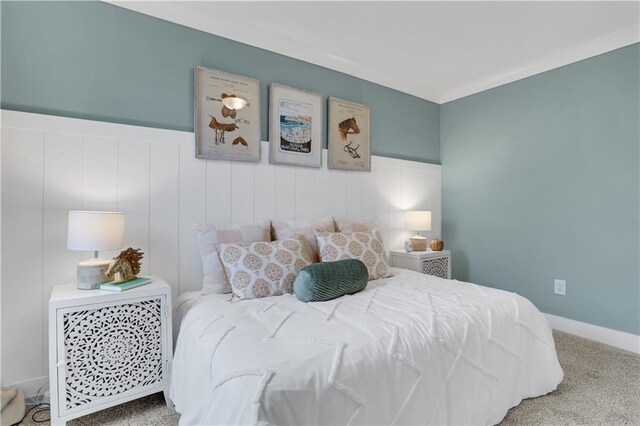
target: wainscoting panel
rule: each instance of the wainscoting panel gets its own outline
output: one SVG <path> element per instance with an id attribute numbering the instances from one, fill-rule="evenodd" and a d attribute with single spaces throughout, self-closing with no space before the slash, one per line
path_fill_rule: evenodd
<path id="1" fill-rule="evenodd" d="M 43 256 L 43 218 L 44 134 L 36 130 L 2 127 L 2 134 L 2 279 L 1 298 L 2 346 L 1 368 L 3 385 L 45 375 L 43 336 L 44 309 Z"/>
<path id="2" fill-rule="evenodd" d="M 266 219 L 311 219 L 325 216 L 372 217 L 378 221 L 387 248 L 399 248 L 410 234 L 403 226 L 403 210 L 424 209 L 433 211 L 433 229 L 426 237 L 440 236 L 440 166 L 373 156 L 371 173 L 327 170 L 326 149 L 323 153 L 323 167 L 318 169 L 268 164 L 268 142 L 262 142 L 262 162 L 249 163 L 195 159 L 194 134 L 190 133 L 8 111 L 2 111 L 2 298 L 2 384 L 21 383 L 26 389 L 47 374 L 47 303 L 54 285 L 74 282 L 77 262 L 92 255 L 66 250 L 67 211 L 76 209 L 124 211 L 127 215 L 126 244 L 144 250 L 143 273 L 160 276 L 171 285 L 174 298 L 182 292 L 201 289 L 202 274 L 194 226 L 205 222 L 219 224 L 250 223 Z M 100 253 L 102 257 L 113 257 L 118 251 Z"/>
<path id="3" fill-rule="evenodd" d="M 201 281 L 202 277 L 200 257 L 195 232 L 187 232 L 193 230 L 195 226 L 206 222 L 207 212 L 207 171 L 207 161 L 195 158 L 195 146 L 189 133 L 181 135 L 184 140 L 180 145 L 180 182 L 179 195 L 180 199 L 179 224 L 179 274 L 180 292 L 195 290 L 201 288 Z"/>

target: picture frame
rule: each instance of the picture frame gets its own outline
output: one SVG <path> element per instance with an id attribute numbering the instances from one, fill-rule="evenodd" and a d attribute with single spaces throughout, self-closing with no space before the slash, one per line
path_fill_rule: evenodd
<path id="1" fill-rule="evenodd" d="M 194 71 L 194 112 L 195 154 L 197 158 L 255 162 L 260 161 L 261 151 L 261 89 L 259 80 L 204 67 L 198 65 Z M 246 102 L 245 106 L 237 109 L 231 108 L 222 103 L 223 98 L 240 98 Z"/>
<path id="2" fill-rule="evenodd" d="M 370 111 L 369 106 L 334 97 L 328 97 L 328 168 L 339 170 L 371 172 Z"/>
<path id="3" fill-rule="evenodd" d="M 322 151 L 324 143 L 322 139 L 323 119 L 323 108 L 322 95 L 314 92 L 298 89 L 275 83 L 271 83 L 269 87 L 270 105 L 269 113 L 270 141 L 270 163 L 320 168 L 322 164 Z"/>

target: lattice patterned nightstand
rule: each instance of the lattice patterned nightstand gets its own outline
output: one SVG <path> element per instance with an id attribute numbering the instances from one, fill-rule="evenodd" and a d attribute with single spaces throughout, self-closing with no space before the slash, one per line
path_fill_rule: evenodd
<path id="1" fill-rule="evenodd" d="M 449 250 L 435 251 L 420 251 L 408 252 L 397 250 L 390 251 L 391 265 L 393 266 L 412 270 L 426 274 L 448 279 L 451 279 L 451 256 Z"/>
<path id="2" fill-rule="evenodd" d="M 161 279 L 155 279 L 152 283 L 133 289 L 121 292 L 113 292 L 98 290 L 78 290 L 75 284 L 58 286 L 53 289 L 49 302 L 49 368 L 52 424 L 62 424 L 72 419 L 163 390 L 168 407 L 174 407 L 168 397 L 172 357 L 171 302 L 171 290 L 169 285 Z"/>

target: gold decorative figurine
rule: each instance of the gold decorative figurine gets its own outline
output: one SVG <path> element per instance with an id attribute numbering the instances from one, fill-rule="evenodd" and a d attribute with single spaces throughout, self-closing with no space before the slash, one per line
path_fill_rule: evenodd
<path id="1" fill-rule="evenodd" d="M 105 274 L 109 280 L 114 280 L 116 272 L 119 274 L 119 278 L 113 282 L 117 283 L 125 282 L 136 278 L 140 271 L 140 263 L 144 253 L 139 250 L 141 249 L 134 249 L 130 247 L 120 253 L 109 266 Z"/>

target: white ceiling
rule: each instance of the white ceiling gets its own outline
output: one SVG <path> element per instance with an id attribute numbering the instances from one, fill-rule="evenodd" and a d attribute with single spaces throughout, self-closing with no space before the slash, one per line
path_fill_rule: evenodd
<path id="1" fill-rule="evenodd" d="M 343 72 L 436 102 L 442 103 L 542 72 L 640 41 L 640 2 L 603 1 L 599 2 L 362 2 L 255 2 L 109 1 L 123 7 Z"/>

